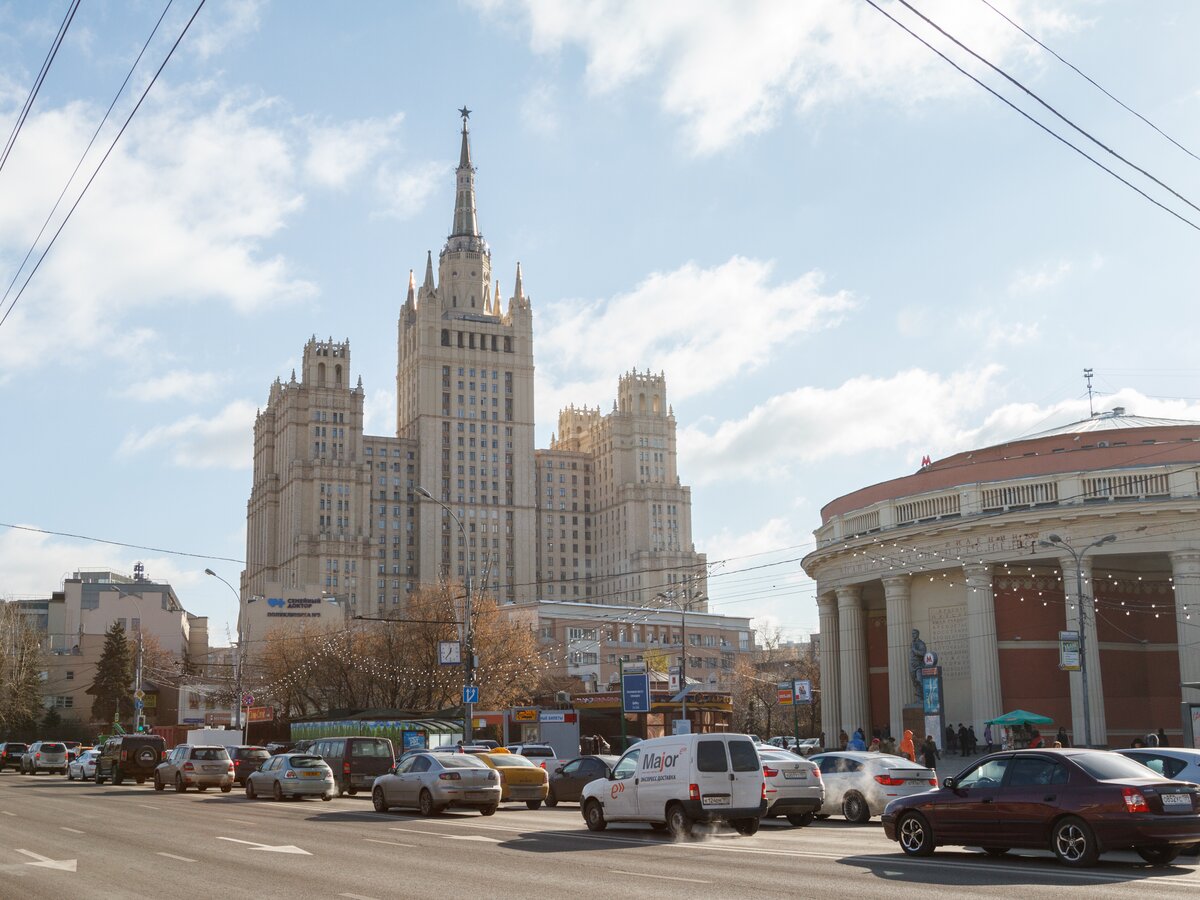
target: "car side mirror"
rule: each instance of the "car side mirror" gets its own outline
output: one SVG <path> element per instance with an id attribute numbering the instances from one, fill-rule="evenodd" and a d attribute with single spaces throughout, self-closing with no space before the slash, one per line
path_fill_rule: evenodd
<path id="1" fill-rule="evenodd" d="M 554 769 L 554 773 L 557 774 L 562 774 L 564 770 L 564 766 L 559 766 Z"/>
<path id="2" fill-rule="evenodd" d="M 394 775 L 396 774 L 397 769 L 395 765 L 393 765 L 389 770 L 389 774 Z"/>
<path id="3" fill-rule="evenodd" d="M 948 777 L 944 779 L 942 784 L 945 789 L 950 790 L 955 790 L 957 783 L 955 777 Z"/>

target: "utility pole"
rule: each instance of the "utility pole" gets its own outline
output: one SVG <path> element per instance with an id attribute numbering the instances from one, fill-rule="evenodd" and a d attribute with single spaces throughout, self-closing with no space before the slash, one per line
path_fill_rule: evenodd
<path id="1" fill-rule="evenodd" d="M 225 579 L 210 568 L 205 568 L 205 574 L 216 578 L 226 585 L 234 596 L 238 604 L 238 618 L 237 622 L 238 636 L 237 644 L 234 656 L 235 693 L 234 704 L 234 726 L 240 733 L 243 729 L 242 716 L 242 700 L 244 657 L 243 621 L 245 617 L 239 592 Z M 248 622 L 246 628 L 248 633 Z"/>

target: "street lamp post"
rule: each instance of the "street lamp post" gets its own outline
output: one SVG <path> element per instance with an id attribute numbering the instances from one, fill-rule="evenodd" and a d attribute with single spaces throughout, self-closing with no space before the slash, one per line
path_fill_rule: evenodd
<path id="1" fill-rule="evenodd" d="M 686 615 L 691 603 L 702 598 L 698 597 L 692 598 L 685 587 L 682 602 L 677 601 L 674 596 L 674 591 L 663 592 L 657 595 L 679 608 L 681 615 L 681 647 L 682 651 L 680 672 L 681 700 L 681 719 L 687 721 L 687 659 L 688 645 L 686 627 Z"/>
<path id="2" fill-rule="evenodd" d="M 416 486 L 415 490 L 418 495 L 437 504 L 457 525 L 463 537 L 465 558 L 464 573 L 464 582 L 465 594 L 463 623 L 464 627 L 464 729 L 463 740 L 466 745 L 473 741 L 473 719 L 474 703 L 467 700 L 467 688 L 473 686 L 475 663 L 473 645 L 471 574 L 470 555 L 470 548 L 466 530 L 460 518 L 444 503 L 422 486 Z"/>
<path id="3" fill-rule="evenodd" d="M 1050 534 L 1047 540 L 1039 540 L 1039 545 L 1048 548 L 1058 548 L 1066 551 L 1074 559 L 1077 586 L 1079 650 L 1084 732 L 1084 745 L 1090 747 L 1092 743 L 1089 688 L 1087 673 L 1087 640 L 1086 636 L 1087 624 L 1087 608 L 1083 592 L 1082 559 L 1088 550 L 1118 540 L 1114 533 L 1098 539 L 1078 551 L 1056 534 Z"/>
<path id="4" fill-rule="evenodd" d="M 241 733 L 243 728 L 242 715 L 242 695 L 244 662 L 243 613 L 240 594 L 229 582 L 210 568 L 205 568 L 205 574 L 216 578 L 227 586 L 233 594 L 238 603 L 238 636 L 237 651 L 235 657 L 235 713 L 234 724 L 236 729 Z"/>

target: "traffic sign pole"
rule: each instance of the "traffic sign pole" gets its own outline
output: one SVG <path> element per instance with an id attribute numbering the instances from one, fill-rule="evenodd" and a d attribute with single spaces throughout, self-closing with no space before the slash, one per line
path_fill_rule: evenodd
<path id="1" fill-rule="evenodd" d="M 797 699 L 798 697 L 797 684 L 793 679 L 792 688 L 792 705 L 794 733 L 797 751 L 799 748 L 798 706 Z"/>
<path id="2" fill-rule="evenodd" d="M 624 753 L 627 748 L 626 729 L 625 700 L 624 683 L 623 660 L 618 658 L 619 674 L 619 683 L 621 687 L 621 753 Z"/>

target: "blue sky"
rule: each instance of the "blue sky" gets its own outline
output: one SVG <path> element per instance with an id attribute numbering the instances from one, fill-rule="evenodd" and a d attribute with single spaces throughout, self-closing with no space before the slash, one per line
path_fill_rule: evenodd
<path id="1" fill-rule="evenodd" d="M 274 3 L 210 0 L 0 332 L 0 401 L 22 439 L 6 444 L 3 523 L 173 551 L 140 550 L 26 530 L 0 528 L 0 597 L 46 595 L 76 568 L 146 569 L 172 583 L 189 611 L 210 616 L 216 640 L 236 614 L 229 590 L 202 572 L 209 565 L 236 585 L 242 557 L 253 417 L 275 377 L 288 377 L 310 335 L 351 340 L 353 369 L 365 382 L 370 433 L 393 431 L 396 319 L 409 274 L 442 246 L 451 220 L 459 106 L 470 106 L 480 223 L 506 296 L 519 259 L 534 309 L 539 446 L 546 446 L 563 404 L 611 406 L 619 374 L 633 368 L 665 371 L 679 430 L 680 477 L 693 487 L 695 544 L 712 559 L 711 609 L 778 624 L 795 637 L 817 629 L 812 587 L 799 568 L 823 504 L 846 491 L 913 471 L 921 460 L 1086 417 L 1081 369 L 1095 368 L 1099 408 L 1123 404 L 1134 414 L 1200 418 L 1194 345 L 1199 232 L 1153 206 L 984 92 L 861 0 L 786 3 Z M 84 0 L 0 177 L 0 278 L 8 283 L 164 4 Z M 1200 8 L 1188 2 L 992 0 L 1001 9 L 1194 153 L 1200 154 Z M 980 0 L 914 0 L 912 4 L 1189 200 L 1200 205 L 1200 165 L 1017 32 Z M 68 4 L 0 3 L 0 131 L 7 136 Z M 1040 119 L 1055 121 L 894 2 L 883 6 Z M 139 94 L 193 7 L 174 3 L 132 84 Z M 1199 223 L 1200 212 L 1133 174 L 1146 191 Z M 137 94 L 125 94 L 114 112 L 120 122 Z"/>

